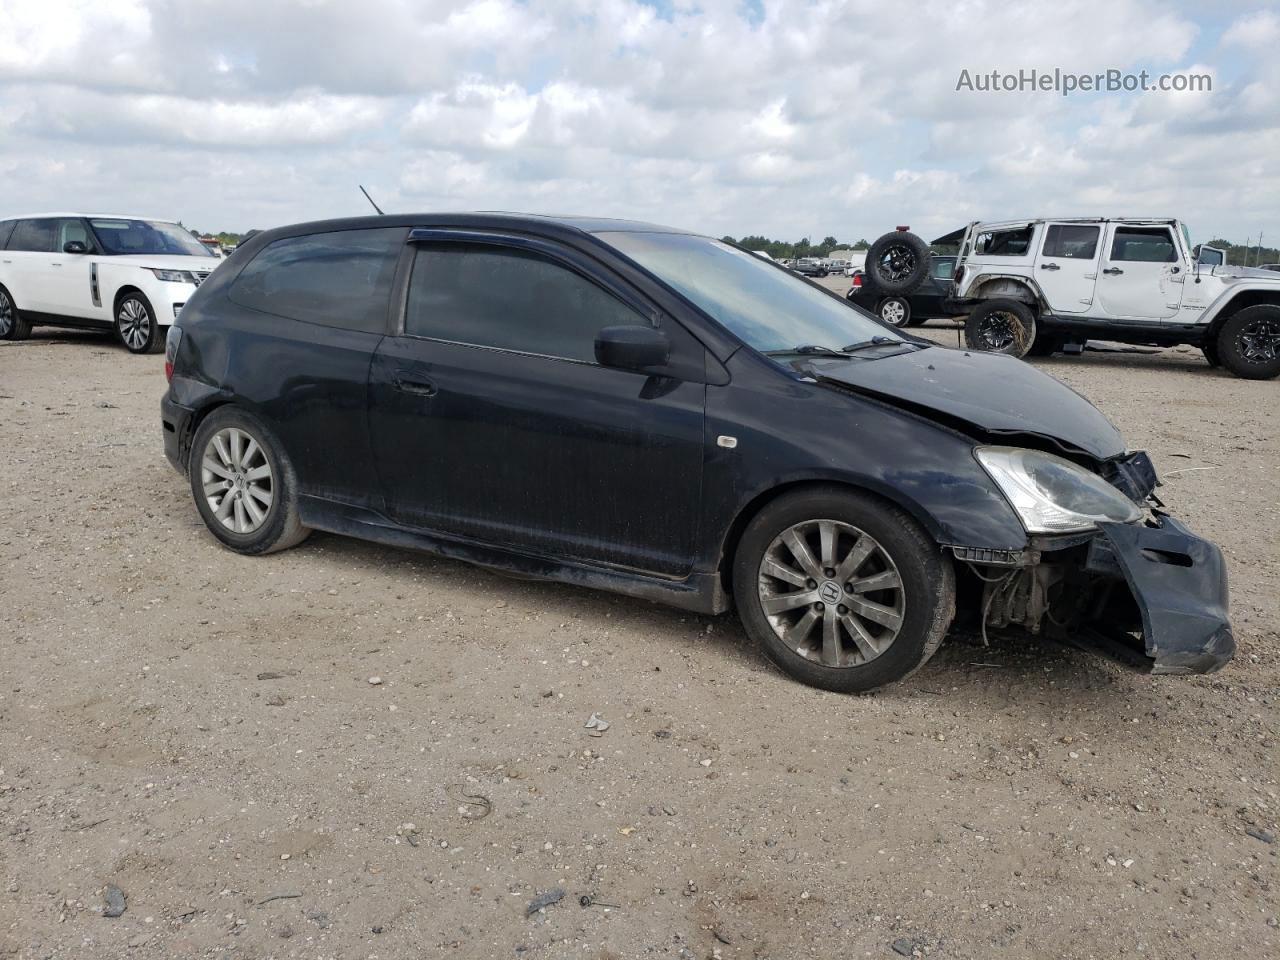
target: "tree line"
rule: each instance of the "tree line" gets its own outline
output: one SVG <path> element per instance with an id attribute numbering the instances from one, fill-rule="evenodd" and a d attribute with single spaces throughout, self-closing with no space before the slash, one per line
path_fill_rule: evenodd
<path id="1" fill-rule="evenodd" d="M 1262 264 L 1280 263 L 1280 250 L 1273 247 L 1259 247 L 1256 243 L 1251 245 L 1238 244 L 1222 239 L 1209 240 L 1205 245 L 1226 250 L 1226 264 L 1237 266 L 1258 266 Z"/>
<path id="2" fill-rule="evenodd" d="M 870 245 L 867 240 L 861 239 L 854 243 L 841 242 L 832 236 L 827 236 L 820 243 L 814 244 L 806 237 L 796 242 L 773 240 L 763 236 L 755 235 L 742 236 L 739 240 L 727 235 L 721 238 L 724 242 L 734 244 L 746 249 L 756 251 L 763 250 L 775 259 L 796 259 L 810 257 L 825 258 L 835 249 L 867 250 Z"/>

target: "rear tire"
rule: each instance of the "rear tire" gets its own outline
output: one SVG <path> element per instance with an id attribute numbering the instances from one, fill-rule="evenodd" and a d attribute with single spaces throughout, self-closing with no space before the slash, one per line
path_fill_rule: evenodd
<path id="1" fill-rule="evenodd" d="M 1020 301 L 1005 299 L 993 299 L 982 303 L 970 313 L 965 323 L 965 337 L 968 348 L 976 351 L 1000 353 L 1021 358 L 1027 354 L 1036 339 L 1037 332 L 1034 314 L 1028 306 Z"/>
<path id="2" fill-rule="evenodd" d="M 821 486 L 786 495 L 765 507 L 747 526 L 734 557 L 733 582 L 736 608 L 748 634 L 784 672 L 803 683 L 838 693 L 862 692 L 903 679 L 924 664 L 938 649 L 954 616 L 954 571 L 936 544 L 910 516 L 884 501 L 845 488 Z M 805 545 L 794 551 L 788 544 L 798 540 Z"/>
<path id="3" fill-rule="evenodd" d="M 879 237 L 869 249 L 864 270 L 877 289 L 887 294 L 904 295 L 914 291 L 926 278 L 929 267 L 929 246 L 919 237 L 906 231 L 895 231 Z"/>
<path id="4" fill-rule="evenodd" d="M 146 296 L 137 291 L 131 291 L 120 298 L 116 305 L 113 327 L 117 336 L 129 352 L 136 354 L 147 354 L 160 352 L 164 347 L 165 339 L 154 310 Z"/>
<path id="5" fill-rule="evenodd" d="M 0 287 L 0 340 L 10 340 L 17 341 L 29 338 L 33 326 L 23 318 L 8 292 L 4 287 Z"/>
<path id="6" fill-rule="evenodd" d="M 1241 310 L 1226 319 L 1218 332 L 1216 344 L 1217 353 L 1223 367 L 1238 377 L 1253 380 L 1275 379 L 1280 373 L 1280 305 L 1258 304 Z"/>
<path id="7" fill-rule="evenodd" d="M 910 304 L 904 297 L 887 297 L 881 301 L 877 311 L 881 320 L 892 326 L 900 328 L 911 325 L 911 309 Z"/>
<path id="8" fill-rule="evenodd" d="M 235 406 L 217 408 L 199 425 L 192 442 L 188 472 L 195 506 L 212 534 L 229 548 L 245 555 L 262 555 L 283 550 L 301 543 L 312 532 L 299 521 L 297 506 L 297 479 L 289 459 L 269 429 L 255 416 Z"/>

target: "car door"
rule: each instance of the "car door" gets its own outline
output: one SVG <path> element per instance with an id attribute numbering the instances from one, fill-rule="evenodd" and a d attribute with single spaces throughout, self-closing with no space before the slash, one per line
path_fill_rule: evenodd
<path id="1" fill-rule="evenodd" d="M 1035 277 L 1053 313 L 1060 314 L 1080 314 L 1089 313 L 1093 304 L 1099 256 L 1101 225 L 1091 224 L 1049 223 L 1045 231 L 1043 242 L 1036 263 Z"/>
<path id="2" fill-rule="evenodd" d="M 65 317 L 110 323 L 109 311 L 103 308 L 98 288 L 93 253 L 94 241 L 84 221 L 79 218 L 58 218 L 54 224 L 53 252 L 49 260 L 48 268 L 40 277 L 40 300 L 46 304 L 47 311 Z M 84 244 L 86 253 L 67 253 L 64 246 L 72 240 Z"/>
<path id="3" fill-rule="evenodd" d="M 379 345 L 370 374 L 370 430 L 388 514 L 406 525 L 546 556 L 622 566 L 663 575 L 683 575 L 693 566 L 703 468 L 705 384 L 695 379 L 657 377 L 601 366 L 594 359 L 594 339 L 601 327 L 621 325 L 659 325 L 673 343 L 673 356 L 692 372 L 705 370 L 704 347 L 672 320 L 660 317 L 641 295 L 580 254 L 546 241 L 435 230 L 414 232 L 416 248 L 401 331 Z"/>
<path id="4" fill-rule="evenodd" d="M 53 247 L 56 235 L 56 219 L 26 219 L 18 221 L 0 260 L 5 272 L 7 286 L 14 302 L 20 310 L 33 313 L 58 313 L 47 299 L 47 292 L 51 285 L 49 276 L 52 271 Z"/>
<path id="5" fill-rule="evenodd" d="M 1158 323 L 1177 314 L 1181 301 L 1185 275 L 1177 243 L 1170 227 L 1116 223 L 1109 226 L 1106 250 L 1096 286 L 1098 303 L 1103 314 L 1110 318 L 1142 322 Z"/>

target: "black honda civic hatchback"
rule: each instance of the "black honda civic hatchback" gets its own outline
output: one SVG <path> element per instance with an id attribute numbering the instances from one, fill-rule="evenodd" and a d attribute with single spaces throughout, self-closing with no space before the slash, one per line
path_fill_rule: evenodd
<path id="1" fill-rule="evenodd" d="M 976 635 L 1013 629 L 1096 648 L 1156 674 L 1219 669 L 1234 653 L 1222 553 L 1161 510 L 1154 467 L 1085 398 L 1017 359 L 946 349 L 906 334 L 774 263 L 703 235 L 628 221 L 489 214 L 368 217 L 303 224 L 260 233 L 241 246 L 193 295 L 168 337 L 162 420 L 167 457 L 189 480 L 196 507 L 215 538 L 239 554 L 266 554 L 298 544 L 316 528 L 716 614 L 735 608 L 747 634 L 790 676 L 822 688 L 853 693 L 899 680 L 926 663 L 951 628 Z"/>

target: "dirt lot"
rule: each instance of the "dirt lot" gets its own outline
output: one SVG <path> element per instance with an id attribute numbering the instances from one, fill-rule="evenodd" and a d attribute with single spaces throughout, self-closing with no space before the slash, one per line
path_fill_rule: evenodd
<path id="1" fill-rule="evenodd" d="M 1091 397 L 1159 467 L 1171 509 L 1227 551 L 1239 648 L 1236 662 L 1215 677 L 1151 679 L 1074 650 L 1002 639 L 988 649 L 955 640 L 909 682 L 861 699 L 821 693 L 789 682 L 746 644 L 734 619 L 696 617 L 634 600 L 515 580 L 426 556 L 319 535 L 284 555 L 249 560 L 220 548 L 201 526 L 185 485 L 163 458 L 158 419 L 162 358 L 134 358 L 102 337 L 39 331 L 33 341 L 0 347 L 0 956 L 27 958 L 620 958 L 1045 957 L 1247 958 L 1280 955 L 1278 699 L 1280 676 L 1280 383 L 1249 383 L 1209 371 L 1197 352 L 1093 355 L 1038 364 Z M 108 884 L 128 898 L 122 917 L 102 916 Z M 526 917 L 535 895 L 559 888 L 565 898 Z M 599 738 L 583 728 L 593 710 L 611 724 Z"/>

